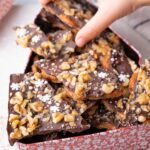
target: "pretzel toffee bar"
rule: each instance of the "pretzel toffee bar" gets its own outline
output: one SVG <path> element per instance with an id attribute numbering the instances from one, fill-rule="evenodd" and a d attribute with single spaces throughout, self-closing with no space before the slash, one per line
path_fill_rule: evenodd
<path id="1" fill-rule="evenodd" d="M 33 52 L 34 56 L 30 61 L 28 68 L 24 74 L 14 74 L 10 76 L 9 95 L 9 101 L 8 108 L 9 112 L 7 129 L 10 143 L 12 145 L 16 142 L 21 142 L 26 141 L 30 142 L 50 140 L 73 136 L 86 134 L 109 130 L 140 124 L 150 124 L 150 62 L 146 59 L 145 64 L 139 67 L 137 63 L 137 59 L 133 58 L 131 50 L 123 43 L 119 37 L 107 28 L 102 34 L 81 48 L 77 47 L 74 40 L 77 32 L 94 14 L 96 10 L 94 7 L 84 1 L 63 0 L 57 0 L 51 2 L 42 9 L 35 19 L 34 23 L 23 26 L 19 26 L 15 28 L 17 45 L 30 48 Z"/>
<path id="2" fill-rule="evenodd" d="M 73 99 L 77 100 L 88 99 L 86 98 L 93 99 L 100 99 L 114 97 L 122 95 L 125 90 L 124 85 L 125 87 L 128 85 L 129 81 L 129 75 L 122 75 L 125 76 L 127 81 L 122 82 L 122 80 L 120 80 L 120 76 L 119 75 L 119 79 L 116 74 L 110 71 L 104 69 L 100 67 L 96 60 L 91 57 L 88 53 L 83 53 L 85 54 L 78 55 L 77 57 L 73 57 L 68 60 L 63 61 L 62 59 L 56 60 L 56 61 L 52 63 L 47 60 L 41 60 L 34 63 L 38 66 L 38 70 L 40 68 L 43 73 L 43 77 L 45 76 L 50 79 L 54 79 L 55 81 L 62 82 L 70 95 Z"/>
<path id="3" fill-rule="evenodd" d="M 67 30 L 61 31 L 57 31 L 54 33 L 49 33 L 47 36 L 42 30 L 41 32 L 40 28 L 35 25 L 31 24 L 23 27 L 17 27 L 15 28 L 16 32 L 17 40 L 16 39 L 17 44 L 18 44 L 26 48 L 27 47 L 31 48 L 35 53 L 46 58 L 55 58 L 59 55 L 65 56 L 65 57 L 71 53 L 73 53 L 75 48 L 75 44 L 72 40 L 72 35 L 71 31 Z"/>

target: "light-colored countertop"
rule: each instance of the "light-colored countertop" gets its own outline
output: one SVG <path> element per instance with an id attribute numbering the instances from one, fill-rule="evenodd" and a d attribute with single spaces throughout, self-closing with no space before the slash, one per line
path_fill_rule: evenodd
<path id="1" fill-rule="evenodd" d="M 17 25 L 26 24 L 32 22 L 35 16 L 39 11 L 40 10 L 40 6 L 37 2 L 37 0 L 25 1 L 27 0 L 17 0 L 8 15 L 4 18 L 0 24 L 0 86 L 0 107 L 1 105 L 0 112 L 0 150 L 7 150 L 15 148 L 10 148 L 8 144 L 6 131 L 7 111 L 8 93 L 9 75 L 12 73 L 20 73 L 24 72 L 24 69 L 26 65 L 30 51 L 31 50 L 26 50 L 16 45 L 15 40 L 15 36 L 12 28 Z M 112 25 L 112 28 L 116 30 L 118 32 L 123 36 L 138 49 L 140 50 L 144 57 L 149 57 L 150 59 L 150 54 L 149 52 L 150 48 L 150 44 L 146 38 L 148 37 L 142 38 L 147 35 L 143 35 L 138 31 L 142 31 L 139 27 L 135 30 L 132 29 L 132 25 L 136 23 L 134 23 L 129 21 L 127 17 L 123 19 L 118 21 Z M 148 33 L 144 31 L 150 37 Z M 129 22 L 130 26 L 128 24 Z"/>

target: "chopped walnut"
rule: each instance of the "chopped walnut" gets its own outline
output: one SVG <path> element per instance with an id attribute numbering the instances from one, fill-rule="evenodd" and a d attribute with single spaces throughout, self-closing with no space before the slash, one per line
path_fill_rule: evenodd
<path id="1" fill-rule="evenodd" d="M 59 93 L 52 98 L 57 101 L 61 101 L 65 96 L 66 98 L 66 92 L 63 92 Z"/>
<path id="2" fill-rule="evenodd" d="M 18 100 L 23 101 L 23 97 L 21 93 L 22 92 L 17 92 L 16 91 L 15 96 Z"/>
<path id="3" fill-rule="evenodd" d="M 39 101 L 37 101 L 29 104 L 31 109 L 36 112 L 42 112 L 42 111 L 44 107 L 44 106 L 43 102 Z"/>
<path id="4" fill-rule="evenodd" d="M 78 78 L 79 82 L 84 82 L 82 83 L 89 81 L 91 78 L 89 74 L 87 73 L 89 72 L 83 72 L 79 74 Z"/>
<path id="5" fill-rule="evenodd" d="M 22 107 L 20 108 L 25 108 L 29 102 L 29 100 L 24 100 L 20 106 Z"/>
<path id="6" fill-rule="evenodd" d="M 64 114 L 60 113 L 61 112 L 57 112 L 52 114 L 52 119 L 54 123 L 58 123 L 64 119 Z"/>
<path id="7" fill-rule="evenodd" d="M 20 120 L 20 126 L 21 126 L 27 123 L 27 118 L 25 116 L 24 118 Z"/>
<path id="8" fill-rule="evenodd" d="M 22 126 L 19 127 L 19 128 L 23 136 L 28 136 L 29 134 L 26 127 Z"/>
<path id="9" fill-rule="evenodd" d="M 27 119 L 29 123 L 28 123 L 27 127 L 27 131 L 30 133 L 34 131 L 37 127 L 38 122 L 39 122 L 38 118 L 33 118 L 29 115 L 27 115 Z"/>
<path id="10" fill-rule="evenodd" d="M 15 129 L 13 133 L 12 131 L 10 134 L 10 138 L 13 139 L 18 139 L 18 140 L 22 138 L 22 135 L 20 130 L 19 129 Z"/>
<path id="11" fill-rule="evenodd" d="M 34 78 L 37 80 L 41 79 L 41 77 L 42 77 L 40 73 L 36 72 L 34 75 Z"/>
<path id="12" fill-rule="evenodd" d="M 19 120 L 15 120 L 13 121 L 12 121 L 11 125 L 13 129 L 17 128 L 18 124 L 19 126 L 20 121 Z"/>
<path id="13" fill-rule="evenodd" d="M 74 122 L 75 120 L 75 116 L 72 114 L 68 114 L 64 116 L 64 121 L 67 122 Z"/>
<path id="14" fill-rule="evenodd" d="M 47 48 L 45 49 L 53 48 L 54 47 L 52 43 L 49 41 L 45 41 L 47 42 L 44 42 L 41 44 L 42 48 Z"/>
<path id="15" fill-rule="evenodd" d="M 144 122 L 146 121 L 146 117 L 145 117 L 141 115 L 142 116 L 138 116 L 138 121 L 143 123 Z"/>
<path id="16" fill-rule="evenodd" d="M 38 47 L 36 50 L 37 54 L 42 55 L 43 52 L 41 47 Z"/>
<path id="17" fill-rule="evenodd" d="M 75 122 L 69 122 L 69 125 L 72 127 L 76 127 L 76 126 Z"/>
<path id="18" fill-rule="evenodd" d="M 65 70 L 69 70 L 70 68 L 70 64 L 68 62 L 64 62 L 60 65 L 60 69 Z"/>
<path id="19" fill-rule="evenodd" d="M 128 79 L 127 79 L 123 82 L 123 86 L 126 87 L 129 85 L 130 80 Z"/>
<path id="20" fill-rule="evenodd" d="M 19 104 L 15 104 L 17 105 L 14 105 L 13 109 L 15 109 L 13 110 L 19 114 L 25 114 L 23 115 L 27 114 L 27 110 L 24 108 L 22 108 Z"/>
<path id="21" fill-rule="evenodd" d="M 118 100 L 117 106 L 122 109 L 123 109 L 123 103 L 121 98 L 120 100 Z"/>
<path id="22" fill-rule="evenodd" d="M 27 128 L 27 132 L 32 133 L 37 127 L 37 125 L 35 124 L 29 124 Z"/>
<path id="23" fill-rule="evenodd" d="M 96 70 L 97 66 L 97 65 L 96 61 L 90 61 L 89 63 L 89 67 L 92 72 L 94 72 Z"/>
<path id="24" fill-rule="evenodd" d="M 88 53 L 84 53 L 83 55 L 82 53 L 79 57 L 79 59 L 83 59 L 83 60 L 88 58 L 89 53 L 88 55 Z"/>
<path id="25" fill-rule="evenodd" d="M 16 40 L 17 44 L 18 44 L 25 48 L 28 47 L 29 42 L 31 37 L 29 36 L 24 36 L 26 37 L 17 38 Z"/>
<path id="26" fill-rule="evenodd" d="M 70 84 L 73 86 L 75 86 L 77 81 L 77 78 L 75 77 L 73 77 Z"/>
<path id="27" fill-rule="evenodd" d="M 10 104 L 14 105 L 15 104 L 21 104 L 22 102 L 22 100 L 17 99 L 19 98 L 13 97 L 10 99 Z"/>
<path id="28" fill-rule="evenodd" d="M 139 108 L 138 107 L 135 111 L 135 112 L 138 116 L 141 112 L 141 109 Z"/>
<path id="29" fill-rule="evenodd" d="M 134 61 L 133 61 L 129 59 L 129 63 L 131 66 L 131 68 L 133 72 L 136 71 L 137 67 L 137 66 Z"/>
<path id="30" fill-rule="evenodd" d="M 86 84 L 81 83 L 77 83 L 75 89 L 75 94 L 79 95 L 83 93 L 86 89 Z"/>
<path id="31" fill-rule="evenodd" d="M 15 120 L 18 120 L 19 119 L 19 115 L 11 114 L 10 114 L 9 118 L 9 122 L 11 122 Z"/>
<path id="32" fill-rule="evenodd" d="M 64 80 L 71 81 L 73 77 L 73 75 L 68 72 L 62 72 L 62 73 L 57 76 L 57 77 L 60 81 Z"/>
<path id="33" fill-rule="evenodd" d="M 115 86 L 110 83 L 106 84 L 103 84 L 102 86 L 102 90 L 107 94 L 108 94 L 112 93 L 115 87 L 113 87 Z"/>
<path id="34" fill-rule="evenodd" d="M 77 116 L 78 116 L 78 112 L 76 110 L 72 110 L 72 115 Z"/>
<path id="35" fill-rule="evenodd" d="M 150 98 L 147 94 L 143 93 L 141 95 L 140 94 L 136 100 L 138 103 L 142 105 L 143 104 L 148 104 L 148 103 L 150 100 Z"/>
<path id="36" fill-rule="evenodd" d="M 22 97 L 21 92 L 16 92 L 14 98 L 13 96 L 10 100 L 10 104 L 14 104 L 12 105 L 17 104 L 21 104 L 23 100 L 23 95 Z"/>
<path id="37" fill-rule="evenodd" d="M 80 110 L 81 113 L 85 112 L 87 109 L 87 105 L 83 103 L 79 103 L 79 101 L 76 105 Z"/>
<path id="38" fill-rule="evenodd" d="M 141 109 L 146 112 L 149 112 L 147 106 L 148 105 L 141 105 Z"/>
<path id="39" fill-rule="evenodd" d="M 33 98 L 33 93 L 30 91 L 28 91 L 27 94 L 27 99 L 29 99 L 29 100 Z"/>

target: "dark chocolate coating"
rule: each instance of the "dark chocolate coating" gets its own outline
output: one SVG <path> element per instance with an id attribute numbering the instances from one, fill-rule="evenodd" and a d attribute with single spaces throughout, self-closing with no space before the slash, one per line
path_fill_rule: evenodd
<path id="1" fill-rule="evenodd" d="M 25 117 L 31 112 L 32 114 L 31 118 L 38 117 L 38 122 L 37 126 L 32 132 L 27 135 L 26 136 L 22 135 L 21 139 L 25 138 L 27 137 L 28 138 L 37 135 L 42 135 L 47 134 L 53 132 L 66 131 L 74 133 L 79 132 L 86 130 L 90 127 L 84 120 L 81 116 L 81 115 L 85 110 L 78 107 L 77 103 L 76 101 L 75 105 L 72 104 L 73 100 L 64 98 L 64 99 L 58 101 L 54 99 L 55 93 L 54 89 L 52 88 L 46 80 L 42 79 L 40 79 L 36 80 L 33 73 L 29 73 L 25 74 L 11 75 L 10 80 L 10 86 L 9 91 L 10 89 L 9 95 L 10 95 L 8 108 L 9 110 L 9 115 L 12 114 L 17 115 L 19 116 L 19 120 L 23 119 Z M 29 101 L 26 106 L 25 108 L 27 112 L 27 114 L 18 113 L 13 107 L 17 104 L 13 104 L 12 105 L 11 100 L 15 95 L 16 92 L 20 92 L 22 94 L 23 100 L 28 99 Z M 79 113 L 75 117 L 75 118 L 74 122 L 75 126 L 71 126 L 68 122 L 63 121 L 63 120 L 56 123 L 53 120 L 52 115 L 57 112 L 59 112 L 65 115 L 70 114 L 71 114 L 74 109 Z M 38 112 L 34 111 L 36 110 L 29 109 L 31 104 L 35 102 L 42 102 L 43 106 L 42 111 Z M 10 122 L 8 121 L 7 129 L 8 133 L 9 136 L 14 130 L 12 127 Z M 30 99 L 26 96 L 29 91 L 33 93 L 33 97 Z M 12 139 L 9 137 L 10 144 L 12 144 L 17 141 L 19 140 L 17 139 Z M 22 125 L 26 128 L 28 127 L 28 124 L 26 124 Z M 22 82 L 24 86 L 23 91 L 21 86 Z M 48 120 L 44 120 L 48 118 L 46 117 L 50 118 Z M 44 113 L 44 110 L 46 110 L 46 113 Z"/>

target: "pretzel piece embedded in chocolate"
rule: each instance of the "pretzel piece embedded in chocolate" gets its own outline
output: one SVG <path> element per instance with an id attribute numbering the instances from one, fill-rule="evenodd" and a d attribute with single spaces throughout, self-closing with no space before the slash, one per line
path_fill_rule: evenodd
<path id="1" fill-rule="evenodd" d="M 127 85 L 124 86 L 124 82 L 129 80 L 127 76 L 124 80 L 120 80 L 115 73 L 115 72 L 109 70 L 103 69 L 97 61 L 97 60 L 87 53 L 82 54 L 68 59 L 59 59 L 52 62 L 53 61 L 47 60 L 43 60 L 35 62 L 35 66 L 40 70 L 45 78 L 50 80 L 54 82 L 59 82 L 63 83 L 69 96 L 76 100 L 82 100 L 87 98 L 90 99 L 94 100 L 113 97 L 117 97 L 122 95 L 122 94 L 127 91 L 125 90 Z"/>
<path id="2" fill-rule="evenodd" d="M 52 14 L 57 16 L 60 20 L 72 28 L 80 28 L 92 17 L 95 12 L 96 11 L 92 8 L 90 8 L 88 9 L 84 6 L 88 4 L 81 5 L 83 4 L 77 2 L 73 0 L 58 0 L 54 1 L 53 3 L 53 1 L 46 5 L 45 8 L 46 11 L 52 13 Z"/>

